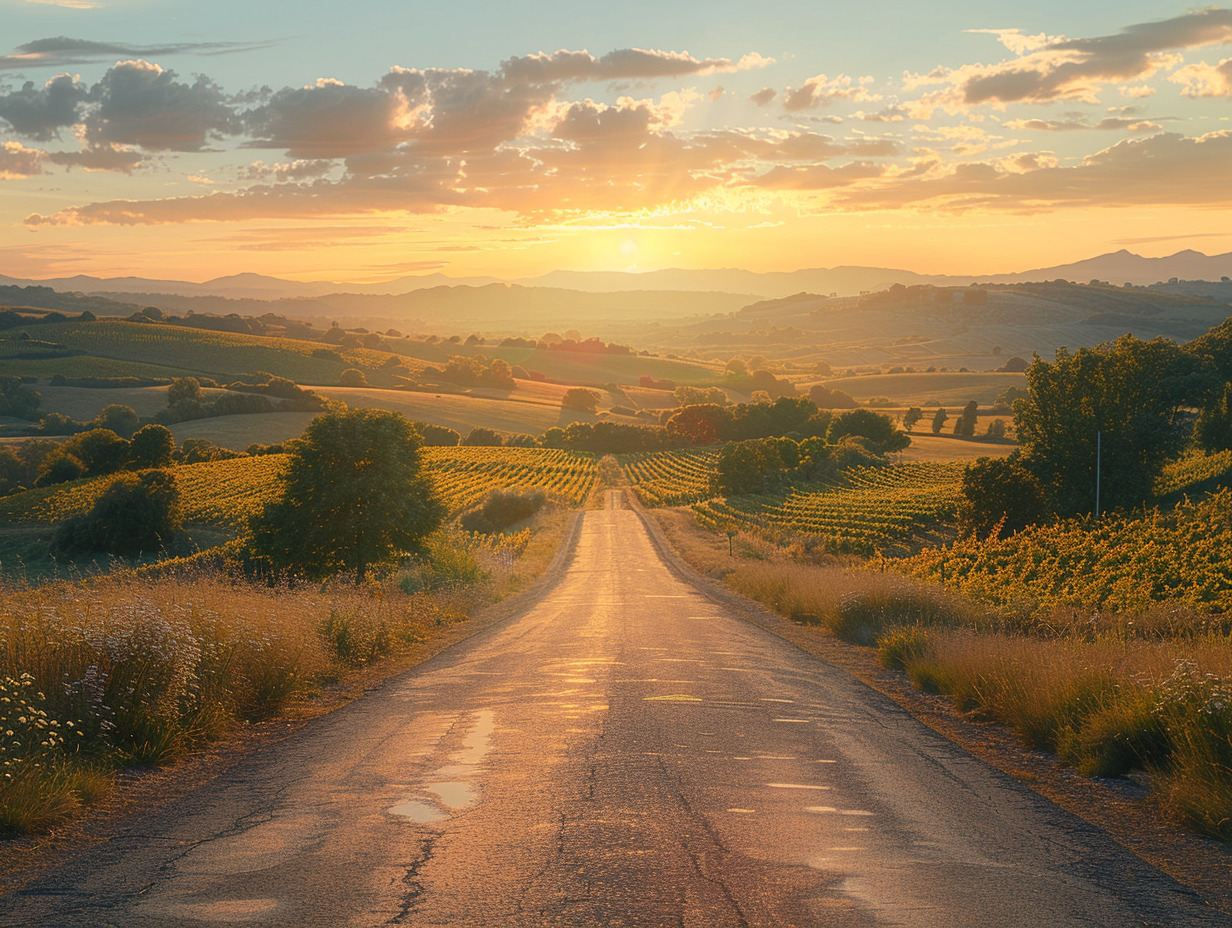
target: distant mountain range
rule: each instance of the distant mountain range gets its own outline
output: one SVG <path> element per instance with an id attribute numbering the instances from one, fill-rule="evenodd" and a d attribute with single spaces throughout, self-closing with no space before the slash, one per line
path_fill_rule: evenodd
<path id="1" fill-rule="evenodd" d="M 1148 258 L 1123 250 L 1070 264 L 992 276 L 927 275 L 900 269 L 853 266 L 762 273 L 733 268 L 704 270 L 672 269 L 644 272 L 555 271 L 533 278 L 505 281 L 492 277 L 450 277 L 441 273 L 404 277 L 376 284 L 333 282 L 301 282 L 248 273 L 216 278 L 202 283 L 133 277 L 105 278 L 82 276 L 41 280 L 11 278 L 0 274 L 0 285 L 45 286 L 56 290 L 98 294 L 202 296 L 241 300 L 311 299 L 339 294 L 398 295 L 438 287 L 481 287 L 497 283 L 515 283 L 526 287 L 564 289 L 594 293 L 644 291 L 718 292 L 760 298 L 778 298 L 801 292 L 848 295 L 884 289 L 894 284 L 913 285 L 964 286 L 974 283 L 1017 283 L 1061 279 L 1085 282 L 1094 279 L 1116 284 L 1148 285 L 1173 279 L 1217 281 L 1232 274 L 1232 253 L 1210 256 L 1189 249 L 1163 258 Z"/>

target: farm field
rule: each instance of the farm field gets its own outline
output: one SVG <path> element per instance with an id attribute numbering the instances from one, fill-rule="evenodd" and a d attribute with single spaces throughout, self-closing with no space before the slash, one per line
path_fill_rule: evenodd
<path id="1" fill-rule="evenodd" d="M 163 371 L 173 370 L 181 374 L 199 374 L 227 379 L 263 370 L 307 385 L 336 383 L 342 371 L 350 366 L 371 370 L 379 368 L 389 354 L 363 349 L 346 349 L 315 342 L 218 332 L 164 325 L 104 320 L 93 322 L 67 322 L 39 326 L 40 338 L 91 357 L 123 363 L 113 376 L 139 371 L 134 365 L 155 365 Z M 74 376 L 93 376 L 82 364 L 82 358 L 72 357 L 34 362 L 6 361 L 0 368 L 16 373 L 32 373 L 20 365 L 43 364 L 44 370 Z M 335 352 L 338 357 L 318 357 L 313 353 L 324 349 Z"/>
<path id="2" fill-rule="evenodd" d="M 553 379 L 574 383 L 592 385 L 612 382 L 636 384 L 642 375 L 649 375 L 659 379 L 670 379 L 681 385 L 711 385 L 721 381 L 722 369 L 696 361 L 650 356 L 559 351 L 509 347 L 486 347 L 475 350 L 491 357 L 497 357 L 530 370 L 539 371 Z"/>
<path id="3" fill-rule="evenodd" d="M 968 463 L 982 457 L 1004 457 L 1012 453 L 1018 447 L 1013 444 L 975 441 L 943 435 L 934 435 L 928 432 L 926 423 L 921 423 L 911 435 L 911 446 L 894 456 L 904 462 L 930 462 L 937 463 L 955 461 Z"/>
<path id="4" fill-rule="evenodd" d="M 1010 387 L 1026 388 L 1026 379 L 1023 373 L 972 372 L 936 372 L 929 373 L 881 374 L 839 378 L 820 381 L 826 388 L 843 391 L 862 403 L 873 397 L 887 397 L 896 406 L 920 406 L 940 404 L 947 407 L 960 407 L 974 398 L 981 406 L 989 406 L 1002 392 Z M 801 384 L 801 393 L 807 393 L 808 384 Z"/>

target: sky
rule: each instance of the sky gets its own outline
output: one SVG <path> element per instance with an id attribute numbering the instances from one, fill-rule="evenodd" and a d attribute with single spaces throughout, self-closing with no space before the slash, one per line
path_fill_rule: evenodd
<path id="1" fill-rule="evenodd" d="M 547 271 L 733 267 L 762 271 L 853 265 L 900 267 L 926 273 L 995 274 L 1065 263 L 1123 248 L 1154 257 L 1190 248 L 1212 254 L 1232 250 L 1232 9 L 1133 0 L 1072 2 L 773 2 L 471 2 L 219 0 L 0 0 L 0 274 L 32 278 L 133 275 L 194 280 L 251 272 L 302 280 L 373 282 L 411 275 L 530 277 Z"/>

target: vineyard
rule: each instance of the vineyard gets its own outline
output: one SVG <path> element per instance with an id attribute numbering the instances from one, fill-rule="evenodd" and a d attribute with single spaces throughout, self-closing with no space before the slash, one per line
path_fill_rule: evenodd
<path id="1" fill-rule="evenodd" d="M 594 455 L 555 449 L 476 447 L 439 447 L 425 450 L 425 460 L 428 472 L 441 498 L 451 513 L 457 513 L 480 502 L 490 490 L 500 488 L 529 487 L 538 488 L 573 505 L 580 505 L 589 496 L 597 471 Z"/>
<path id="2" fill-rule="evenodd" d="M 718 452 L 713 450 L 682 450 L 678 451 L 622 455 L 618 459 L 631 486 L 646 506 L 677 506 L 703 501 L 711 496 L 710 483 L 717 462 Z"/>
<path id="3" fill-rule="evenodd" d="M 452 516 L 477 503 L 493 488 L 538 487 L 574 506 L 580 504 L 588 497 L 597 472 L 593 455 L 549 449 L 471 447 L 425 448 L 425 469 Z M 286 455 L 269 455 L 184 465 L 173 468 L 180 494 L 185 522 L 205 524 L 238 531 L 277 493 L 277 478 L 286 463 Z M 52 523 L 86 511 L 116 478 L 109 476 L 62 486 L 31 490 L 0 500 L 0 521 Z"/>
<path id="4" fill-rule="evenodd" d="M 965 538 L 946 548 L 928 550 L 899 563 L 900 570 L 920 578 L 944 581 L 952 589 L 993 605 L 1042 616 L 1056 606 L 1084 609 L 1096 617 L 1100 612 L 1141 611 L 1163 601 L 1180 602 L 1207 612 L 1227 612 L 1232 606 L 1232 490 L 1224 490 L 1200 502 L 1186 501 L 1169 511 L 1148 510 L 1135 516 L 1107 518 L 1096 524 L 1088 519 L 1070 519 L 1051 525 L 1029 527 L 1004 540 Z"/>
<path id="5" fill-rule="evenodd" d="M 845 472 L 830 485 L 813 489 L 794 489 L 785 494 L 711 499 L 693 506 L 698 522 L 717 531 L 765 531 L 823 536 L 831 541 L 835 550 L 853 553 L 871 553 L 883 545 L 904 542 L 956 517 L 959 498 L 961 464 L 916 463 L 889 467 L 858 467 Z"/>
<path id="6" fill-rule="evenodd" d="M 1232 451 L 1222 451 L 1211 453 L 1206 453 L 1199 449 L 1193 449 L 1182 457 L 1166 465 L 1155 486 L 1155 493 L 1161 497 L 1184 491 L 1192 487 L 1197 487 L 1221 477 L 1225 478 L 1232 469 Z"/>

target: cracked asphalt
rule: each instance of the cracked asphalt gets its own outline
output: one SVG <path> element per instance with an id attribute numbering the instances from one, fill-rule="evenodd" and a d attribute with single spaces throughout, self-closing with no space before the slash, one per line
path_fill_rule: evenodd
<path id="1" fill-rule="evenodd" d="M 0 902 L 0 926 L 353 926 L 806 926 L 1214 926 L 1230 921 L 1104 835 L 934 734 L 884 697 L 772 635 L 735 617 L 675 574 L 662 560 L 639 517 L 612 490 L 607 509 L 585 512 L 572 561 L 549 591 L 526 609 L 240 762 L 223 776 Z"/>

